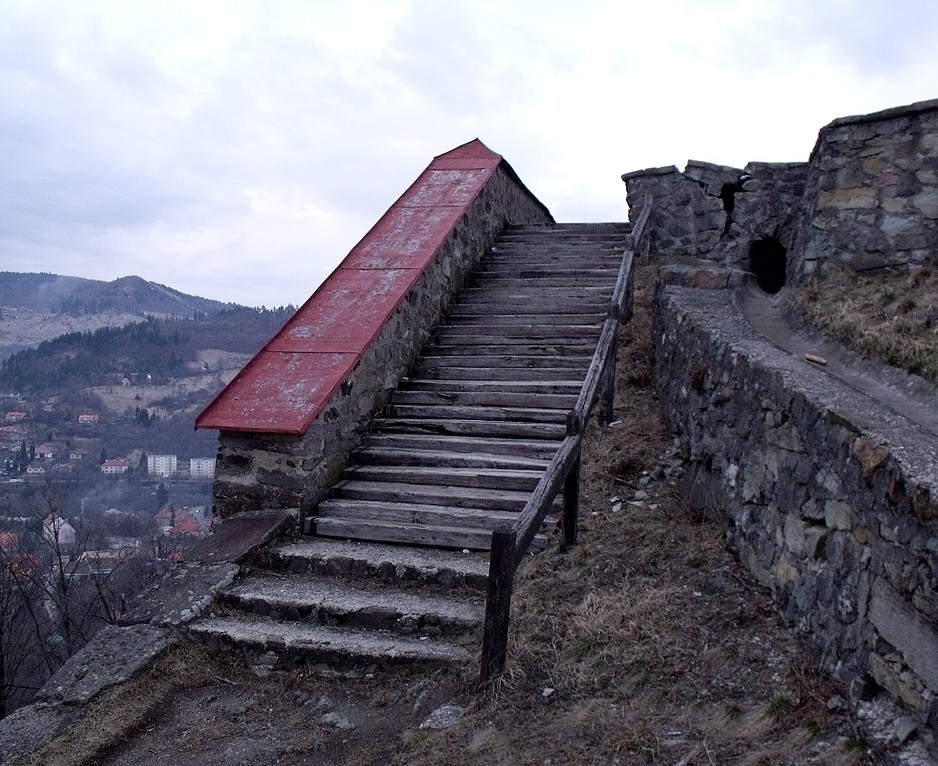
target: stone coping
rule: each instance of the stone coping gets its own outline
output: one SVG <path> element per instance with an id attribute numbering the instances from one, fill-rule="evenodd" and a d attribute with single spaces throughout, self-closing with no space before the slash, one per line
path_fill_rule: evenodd
<path id="1" fill-rule="evenodd" d="M 346 380 L 459 225 L 460 220 L 500 167 L 520 184 L 505 160 L 476 139 L 436 158 L 367 233 L 312 296 L 196 418 L 196 428 L 211 428 L 229 432 L 303 435 Z"/>

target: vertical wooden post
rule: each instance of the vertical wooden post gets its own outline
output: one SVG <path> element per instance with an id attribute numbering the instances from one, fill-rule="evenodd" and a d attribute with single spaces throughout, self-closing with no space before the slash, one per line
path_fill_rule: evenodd
<path id="1" fill-rule="evenodd" d="M 611 346 L 609 355 L 604 373 L 601 396 L 602 400 L 602 406 L 601 415 L 604 424 L 608 424 L 612 422 L 614 418 L 614 410 L 613 406 L 614 402 L 617 355 L 617 343 L 613 342 Z"/>
<path id="2" fill-rule="evenodd" d="M 578 527 L 579 478 L 581 457 L 578 455 L 566 476 L 563 489 L 563 522 L 564 546 L 576 545 Z"/>
<path id="3" fill-rule="evenodd" d="M 516 542 L 514 533 L 508 526 L 503 526 L 493 532 L 492 538 L 485 619 L 483 633 L 482 657 L 480 679 L 481 683 L 488 683 L 502 672 L 506 660 L 511 597 L 515 565 L 515 552 Z"/>

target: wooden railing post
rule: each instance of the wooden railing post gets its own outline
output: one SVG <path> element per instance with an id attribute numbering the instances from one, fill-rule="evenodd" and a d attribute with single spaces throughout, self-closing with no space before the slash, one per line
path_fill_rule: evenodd
<path id="1" fill-rule="evenodd" d="M 503 669 L 506 660 L 511 597 L 516 561 L 516 535 L 509 527 L 503 526 L 493 532 L 491 549 L 486 610 L 483 634 L 482 659 L 480 677 L 481 683 L 487 683 L 497 677 Z"/>
<path id="2" fill-rule="evenodd" d="M 613 343 L 610 349 L 605 370 L 601 396 L 602 400 L 601 416 L 603 424 L 607 425 L 614 420 L 614 406 L 615 386 L 617 355 L 617 344 Z"/>
<path id="3" fill-rule="evenodd" d="M 563 519 L 562 523 L 565 546 L 571 546 L 576 544 L 578 528 L 578 522 L 580 471 L 581 458 L 578 454 L 565 479 L 563 491 Z"/>

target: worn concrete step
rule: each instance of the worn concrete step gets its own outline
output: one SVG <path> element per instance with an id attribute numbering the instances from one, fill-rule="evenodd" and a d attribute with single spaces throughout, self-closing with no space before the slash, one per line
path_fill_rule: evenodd
<path id="1" fill-rule="evenodd" d="M 502 511 L 521 511 L 531 496 L 529 491 L 450 486 L 384 481 L 342 480 L 333 487 L 330 498 L 319 505 L 323 508 L 331 499 L 369 500 L 387 503 L 409 503 L 448 507 Z"/>
<path id="2" fill-rule="evenodd" d="M 314 520 L 327 519 L 387 524 L 410 525 L 417 527 L 433 527 L 460 528 L 485 531 L 489 534 L 500 526 L 514 524 L 518 517 L 517 512 L 483 509 L 453 505 L 438 505 L 419 502 L 330 498 L 320 503 Z"/>
<path id="3" fill-rule="evenodd" d="M 342 477 L 350 480 L 373 481 L 386 481 L 406 483 L 513 490 L 530 492 L 536 487 L 543 475 L 543 470 L 468 467 L 464 465 L 449 466 L 399 465 L 361 465 L 347 469 Z M 464 453 L 464 457 L 471 457 L 470 453 Z"/>
<path id="4" fill-rule="evenodd" d="M 404 636 L 394 636 L 374 631 L 343 629 L 255 617 L 212 617 L 198 620 L 187 627 L 188 634 L 218 649 L 237 650 L 256 655 L 272 652 L 277 655 L 281 665 L 288 666 L 298 662 L 325 663 L 340 666 L 351 666 L 367 664 L 387 665 L 412 663 L 437 664 L 463 663 L 471 659 L 470 653 L 460 646 L 440 640 L 425 640 Z"/>
<path id="5" fill-rule="evenodd" d="M 430 636 L 453 635 L 465 632 L 480 625 L 484 615 L 484 598 L 476 591 L 451 591 L 446 595 L 421 593 L 373 581 L 352 583 L 338 581 L 333 578 L 295 575 L 287 577 L 268 574 L 251 577 L 219 594 L 220 604 L 280 620 L 308 622 L 313 624 L 390 632 L 403 635 Z"/>
<path id="6" fill-rule="evenodd" d="M 490 454 L 544 460 L 550 460 L 559 449 L 562 439 L 525 439 L 494 437 L 413 433 L 389 433 L 373 432 L 365 436 L 364 448 L 372 447 L 406 450 L 416 449 L 423 450 L 440 450 L 478 454 Z"/>
<path id="7" fill-rule="evenodd" d="M 399 543 L 460 550 L 481 551 L 489 551 L 491 546 L 491 531 L 479 528 L 451 527 L 390 523 L 322 517 L 313 517 L 311 521 L 312 533 L 326 537 L 389 543 Z M 543 549 L 547 543 L 547 535 L 543 534 L 535 537 L 530 550 L 535 552 Z"/>
<path id="8" fill-rule="evenodd" d="M 337 577 L 426 584 L 449 588 L 467 587 L 483 591 L 487 585 L 489 562 L 487 553 L 437 550 L 399 545 L 334 540 L 325 538 L 308 538 L 302 541 L 274 547 L 268 551 L 270 565 L 279 570 L 297 574 L 327 575 Z"/>
<path id="9" fill-rule="evenodd" d="M 490 453 L 480 453 L 452 451 L 441 449 L 400 449 L 376 447 L 367 447 L 357 451 L 354 455 L 353 462 L 359 466 L 368 465 L 440 467 L 454 467 L 479 469 L 521 470 L 544 471 L 549 465 L 549 459 L 528 458 Z"/>
<path id="10" fill-rule="evenodd" d="M 414 433 L 462 436 L 502 437 L 528 439 L 541 439 L 562 440 L 566 435 L 566 424 L 540 423 L 522 423 L 510 421 L 490 421 L 476 420 L 413 418 L 382 418 L 372 420 L 372 432 Z"/>

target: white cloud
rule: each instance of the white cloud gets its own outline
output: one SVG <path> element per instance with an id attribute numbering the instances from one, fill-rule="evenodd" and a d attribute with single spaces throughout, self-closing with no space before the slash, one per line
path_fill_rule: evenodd
<path id="1" fill-rule="evenodd" d="M 938 7 L 922 0 L 812 1 L 808 0 L 606 1 L 571 3 L 418 0 L 330 2 L 165 2 L 158 5 L 91 0 L 39 4 L 2 0 L 4 19 L 0 37 L 0 247 L 4 269 L 55 272 L 108 279 L 132 272 L 192 293 L 249 304 L 300 303 L 434 156 L 476 136 L 505 156 L 528 186 L 562 220 L 624 219 L 623 171 L 695 158 L 740 166 L 748 160 L 805 160 L 821 125 L 836 117 L 933 97 Z"/>

